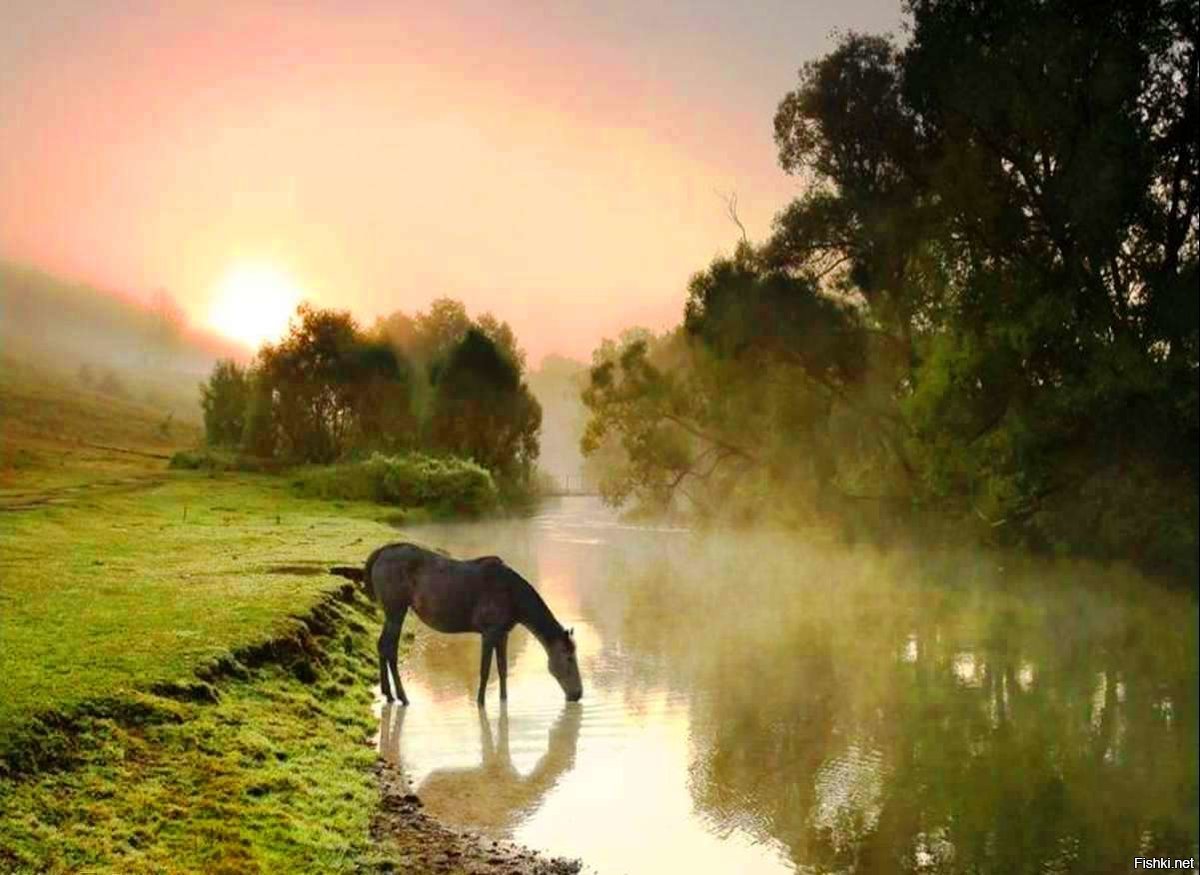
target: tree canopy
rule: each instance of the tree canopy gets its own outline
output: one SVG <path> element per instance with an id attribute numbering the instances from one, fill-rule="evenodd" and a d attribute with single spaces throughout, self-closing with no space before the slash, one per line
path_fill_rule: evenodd
<path id="1" fill-rule="evenodd" d="M 806 190 L 778 214 L 770 239 L 718 260 L 692 280 L 675 362 L 656 364 L 653 351 L 630 343 L 601 351 L 585 399 L 593 416 L 584 448 L 597 453 L 613 433 L 625 447 L 610 471 L 614 499 L 636 494 L 659 505 L 692 480 L 692 497 L 711 492 L 720 476 L 707 472 L 703 489 L 686 460 L 701 457 L 738 468 L 743 483 L 790 466 L 818 470 L 813 490 L 750 491 L 799 506 L 841 507 L 843 519 L 863 514 L 863 499 L 939 517 L 994 540 L 1138 561 L 1159 570 L 1194 570 L 1197 529 L 1198 240 L 1197 17 L 1195 3 L 1157 2 L 1083 4 L 1066 0 L 913 0 L 908 42 L 849 32 L 828 55 L 804 65 L 774 117 L 780 166 L 804 178 Z M 730 394 L 756 399 L 754 410 L 727 416 Z M 788 386 L 764 401 L 765 385 Z"/>

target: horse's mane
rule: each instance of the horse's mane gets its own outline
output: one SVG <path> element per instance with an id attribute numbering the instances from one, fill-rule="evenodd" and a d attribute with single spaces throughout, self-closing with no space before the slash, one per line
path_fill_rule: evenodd
<path id="1" fill-rule="evenodd" d="M 567 638 L 566 630 L 557 620 L 543 599 L 534 587 L 518 573 L 506 565 L 500 564 L 500 572 L 509 583 L 519 615 L 534 634 L 548 643 L 560 637 Z"/>

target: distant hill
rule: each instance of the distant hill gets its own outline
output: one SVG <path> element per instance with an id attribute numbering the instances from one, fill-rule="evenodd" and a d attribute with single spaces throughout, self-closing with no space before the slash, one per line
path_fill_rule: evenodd
<path id="1" fill-rule="evenodd" d="M 208 371 L 215 360 L 224 357 L 247 359 L 250 351 L 213 333 L 188 327 L 167 311 L 157 311 L 122 294 L 57 278 L 38 269 L 0 260 L 0 337 L 27 347 L 80 360 L 126 368 L 161 367 L 199 377 Z"/>
<path id="2" fill-rule="evenodd" d="M 123 394 L 192 420 L 199 419 L 197 386 L 218 358 L 248 359 L 251 351 L 212 333 L 187 326 L 178 310 L 164 297 L 156 309 L 121 294 L 55 277 L 35 268 L 0 260 L 0 356 L 7 360 L 33 364 L 60 375 L 76 378 L 85 386 L 105 384 Z"/>

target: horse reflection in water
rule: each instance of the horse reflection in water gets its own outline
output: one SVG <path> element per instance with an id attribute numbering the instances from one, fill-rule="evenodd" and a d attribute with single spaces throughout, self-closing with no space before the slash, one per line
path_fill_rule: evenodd
<path id="1" fill-rule="evenodd" d="M 509 721 L 507 707 L 502 703 L 496 725 L 495 738 L 485 710 L 478 711 L 481 746 L 481 764 L 473 767 L 437 769 L 429 773 L 414 790 L 430 814 L 465 824 L 488 835 L 505 836 L 538 808 L 546 795 L 574 765 L 582 715 L 580 705 L 567 704 L 549 730 L 547 750 L 527 774 L 521 774 L 512 763 L 509 746 Z M 402 734 L 407 708 L 388 703 L 381 713 L 380 752 L 387 761 L 403 769 Z"/>

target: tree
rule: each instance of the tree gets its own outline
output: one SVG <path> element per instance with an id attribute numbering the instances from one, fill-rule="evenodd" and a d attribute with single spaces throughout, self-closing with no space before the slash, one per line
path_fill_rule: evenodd
<path id="1" fill-rule="evenodd" d="M 473 324 L 463 304 L 450 298 L 440 298 L 433 301 L 427 311 L 416 316 L 414 321 L 415 335 L 412 356 L 427 366 L 445 359 L 459 343 Z"/>
<path id="2" fill-rule="evenodd" d="M 828 55 L 804 66 L 774 118 L 781 167 L 805 177 L 806 191 L 778 215 L 771 238 L 757 249 L 744 240 L 732 259 L 720 259 L 692 281 L 683 327 L 694 343 L 628 343 L 602 352 L 584 398 L 592 414 L 585 448 L 610 453 L 617 435 L 623 464 L 610 467 L 610 495 L 662 497 L 687 482 L 700 504 L 731 506 L 719 467 L 739 457 L 742 480 L 800 454 L 834 492 L 938 514 L 991 540 L 1138 560 L 1148 567 L 1194 573 L 1200 514 L 1197 476 L 1200 241 L 1198 14 L 1194 5 L 1167 0 L 1081 4 L 1072 0 L 912 0 L 909 44 L 851 32 Z M 722 446 L 739 450 L 710 473 L 696 462 L 720 455 Z M 731 398 L 753 398 L 755 407 L 739 410 Z"/>
<path id="3" fill-rule="evenodd" d="M 954 311 L 913 381 L 916 391 L 908 410 L 920 443 L 952 449 L 924 455 L 932 480 L 997 527 L 1034 536 L 1051 545 L 1140 558 L 1160 567 L 1167 552 L 1160 533 L 1177 529 L 1160 514 L 1195 516 L 1197 419 L 1197 49 L 1197 13 L 1193 5 L 1170 2 L 1081 4 L 1066 2 L 994 4 L 941 1 L 912 3 L 913 41 L 905 56 L 905 93 L 929 142 L 928 187 L 941 205 L 945 224 L 942 246 L 951 279 Z M 1126 526 L 1100 525 L 1111 514 L 1126 521 Z M 1111 540 L 1096 535 L 1125 528 Z"/>
<path id="4" fill-rule="evenodd" d="M 410 371 L 407 364 L 388 344 L 373 342 L 361 335 L 349 313 L 314 308 L 301 303 L 287 336 L 277 345 L 264 345 L 259 354 L 259 369 L 272 397 L 272 418 L 282 452 L 296 459 L 311 462 L 333 462 L 355 446 L 399 447 L 411 441 L 414 421 L 410 406 Z"/>
<path id="5" fill-rule="evenodd" d="M 519 365 L 503 353 L 499 346 L 478 328 L 470 328 L 437 369 L 434 384 L 435 400 L 429 431 L 432 443 L 441 450 L 474 460 L 500 476 L 521 481 L 527 480 L 539 452 L 538 433 L 541 423 L 541 407 L 521 379 Z"/>
<path id="6" fill-rule="evenodd" d="M 237 446 L 242 439 L 250 393 L 250 380 L 246 369 L 231 360 L 218 360 L 207 382 L 200 385 L 201 401 L 205 425 L 206 439 L 211 446 Z"/>

